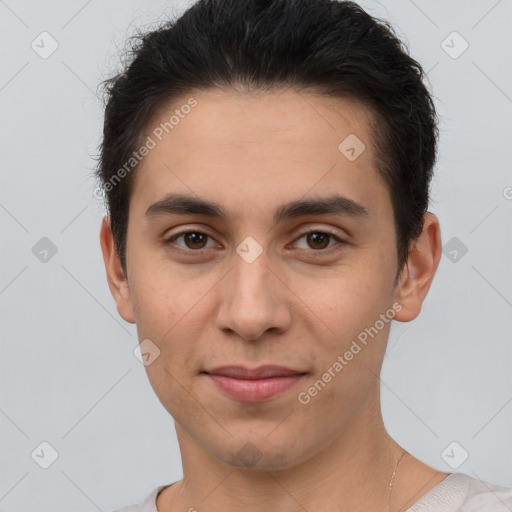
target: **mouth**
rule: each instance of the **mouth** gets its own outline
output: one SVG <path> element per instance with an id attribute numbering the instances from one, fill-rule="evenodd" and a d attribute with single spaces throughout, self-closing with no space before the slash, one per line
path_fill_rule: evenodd
<path id="1" fill-rule="evenodd" d="M 202 372 L 201 373 L 207 376 L 217 389 L 230 398 L 242 402 L 265 402 L 282 394 L 294 386 L 306 376 L 307 372 L 292 369 L 280 366 L 271 365 L 267 365 L 252 369 L 240 366 L 225 366 Z"/>

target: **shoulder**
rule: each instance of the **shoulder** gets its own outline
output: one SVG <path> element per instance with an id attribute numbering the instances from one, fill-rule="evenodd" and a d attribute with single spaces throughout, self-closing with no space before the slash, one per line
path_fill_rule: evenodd
<path id="1" fill-rule="evenodd" d="M 502 487 L 462 473 L 452 473 L 421 498 L 405 512 L 512 512 L 512 488 Z"/>
<path id="2" fill-rule="evenodd" d="M 480 480 L 480 479 L 467 476 L 468 480 L 468 493 L 465 501 L 459 512 L 508 512 L 512 511 L 512 488 L 505 487 Z"/>
<path id="3" fill-rule="evenodd" d="M 112 512 L 158 512 L 156 505 L 156 498 L 160 491 L 169 486 L 169 484 L 164 484 L 166 485 L 161 485 L 153 489 L 150 493 L 145 495 L 142 500 L 135 504 L 128 505 L 118 509 L 111 511 Z"/>

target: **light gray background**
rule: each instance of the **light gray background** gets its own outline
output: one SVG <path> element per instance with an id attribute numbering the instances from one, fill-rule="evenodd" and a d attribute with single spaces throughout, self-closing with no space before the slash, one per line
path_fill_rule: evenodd
<path id="1" fill-rule="evenodd" d="M 182 478 L 180 457 L 172 419 L 154 395 L 143 366 L 132 352 L 138 344 L 135 327 L 120 319 L 108 288 L 99 243 L 99 230 L 103 207 L 93 194 L 96 184 L 90 176 L 102 129 L 102 104 L 95 95 L 98 83 L 118 69 L 120 52 L 135 28 L 150 29 L 163 14 L 174 15 L 189 3 L 134 0 L 44 2 L 0 0 L 1 63 L 0 82 L 2 181 L 0 192 L 1 252 L 0 300 L 2 337 L 0 418 L 1 448 L 0 509 L 6 511 L 68 511 L 109 510 L 140 500 L 155 486 Z M 440 117 L 441 144 L 430 208 L 441 220 L 443 245 L 455 236 L 468 250 L 454 262 L 447 249 L 419 318 L 409 323 L 394 322 L 382 373 L 382 408 L 388 432 L 416 457 L 443 471 L 462 472 L 495 484 L 512 487 L 512 177 L 510 160 L 512 107 L 512 0 L 453 1 L 395 0 L 386 2 L 360 2 L 370 13 L 390 20 L 428 74 Z M 60 45 L 48 59 L 41 58 L 30 46 L 46 30 Z M 57 246 L 57 253 L 42 263 L 31 249 L 44 236 Z M 46 470 L 39 466 L 51 453 L 44 440 L 58 452 L 58 458 Z M 470 46 L 457 58 L 452 58 L 464 42 L 451 34 L 456 30 Z M 464 449 L 470 457 L 455 469 L 445 461 L 460 461 Z"/>

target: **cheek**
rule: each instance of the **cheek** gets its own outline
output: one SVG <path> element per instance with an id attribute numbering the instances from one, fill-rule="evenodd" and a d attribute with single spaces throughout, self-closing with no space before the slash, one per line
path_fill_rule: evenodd
<path id="1" fill-rule="evenodd" d="M 162 279 L 167 274 L 149 272 L 138 274 L 134 288 L 136 292 L 133 298 L 137 332 L 140 341 L 148 339 L 157 347 L 150 349 L 159 355 L 145 367 L 152 388 L 162 404 L 173 417 L 180 422 L 180 411 L 185 409 L 190 417 L 202 418 L 200 409 L 184 390 L 191 387 L 190 379 L 195 370 L 197 340 L 200 336 L 198 329 L 201 323 L 197 317 L 197 311 L 193 306 L 198 300 L 176 287 L 176 279 Z"/>
<path id="2" fill-rule="evenodd" d="M 138 276 L 132 295 L 132 301 L 138 329 L 142 332 L 148 331 L 146 335 L 152 334 L 160 339 L 165 333 L 165 326 L 168 330 L 175 323 L 180 314 L 178 307 L 178 302 L 168 288 L 161 283 L 155 283 L 150 281 L 142 276 Z"/>
<path id="3" fill-rule="evenodd" d="M 148 338 L 157 345 L 165 362 L 166 368 L 170 371 L 184 373 L 192 370 L 188 362 L 193 361 L 193 355 L 202 332 L 206 327 L 211 318 L 207 311 L 208 303 L 205 296 L 212 285 L 207 283 L 203 283 L 204 279 L 199 278 L 195 279 L 177 273 L 169 267 L 154 266 L 146 265 L 134 277 L 135 282 L 133 300 L 139 341 Z"/>
<path id="4" fill-rule="evenodd" d="M 200 397 L 194 397 L 194 390 L 187 376 L 183 371 L 183 362 L 180 360 L 178 364 L 174 364 L 168 360 L 168 353 L 162 353 L 152 364 L 146 367 L 147 376 L 155 394 L 163 406 L 176 422 L 183 424 L 204 425 L 209 420 L 205 416 L 205 412 L 204 405 L 202 405 Z"/>
<path id="5" fill-rule="evenodd" d="M 325 340 L 330 340 L 328 345 L 336 344 L 339 348 L 346 342 L 354 337 L 371 322 L 375 322 L 385 303 L 384 284 L 378 280 L 383 278 L 377 268 L 371 266 L 352 264 L 335 270 L 314 279 L 298 279 L 290 286 L 299 299 L 295 314 L 309 322 L 313 323 L 318 336 Z"/>
<path id="6" fill-rule="evenodd" d="M 390 309 L 387 283 L 382 279 L 386 274 L 385 269 L 380 268 L 368 258 L 367 263 L 363 260 L 332 275 L 324 280 L 316 280 L 314 284 L 303 281 L 299 292 L 301 297 L 307 297 L 304 301 L 307 306 L 295 313 L 310 322 L 310 334 L 315 341 L 315 351 L 321 361 L 321 365 L 318 369 L 322 374 L 330 368 L 336 376 L 327 386 L 329 390 L 322 392 L 323 400 L 346 404 L 354 401 L 354 396 L 371 386 L 376 377 L 371 372 L 377 373 L 384 351 L 392 317 L 383 324 L 380 317 Z M 336 372 L 333 367 L 339 355 L 344 358 L 343 369 Z"/>
<path id="7" fill-rule="evenodd" d="M 194 294 L 193 287 L 188 285 L 186 281 L 168 262 L 155 258 L 150 250 L 146 250 L 143 254 L 136 254 L 133 260 L 133 266 L 135 270 L 131 278 L 133 282 L 133 298 L 137 324 L 144 326 L 150 325 L 152 330 L 162 335 L 184 316 L 191 307 L 189 297 Z"/>

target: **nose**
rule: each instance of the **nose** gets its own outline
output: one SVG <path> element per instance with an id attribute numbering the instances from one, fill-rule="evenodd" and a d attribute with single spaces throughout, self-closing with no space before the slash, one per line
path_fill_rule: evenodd
<path id="1" fill-rule="evenodd" d="M 245 341 L 257 341 L 262 339 L 267 332 L 282 333 L 290 327 L 291 317 L 289 305 L 290 301 L 290 291 L 284 283 L 284 276 L 280 276 L 280 271 L 270 267 L 264 251 L 257 259 L 249 263 L 237 254 L 234 258 L 234 266 L 225 278 L 225 282 L 220 295 L 220 303 L 217 316 L 217 324 L 220 329 L 236 334 Z"/>

